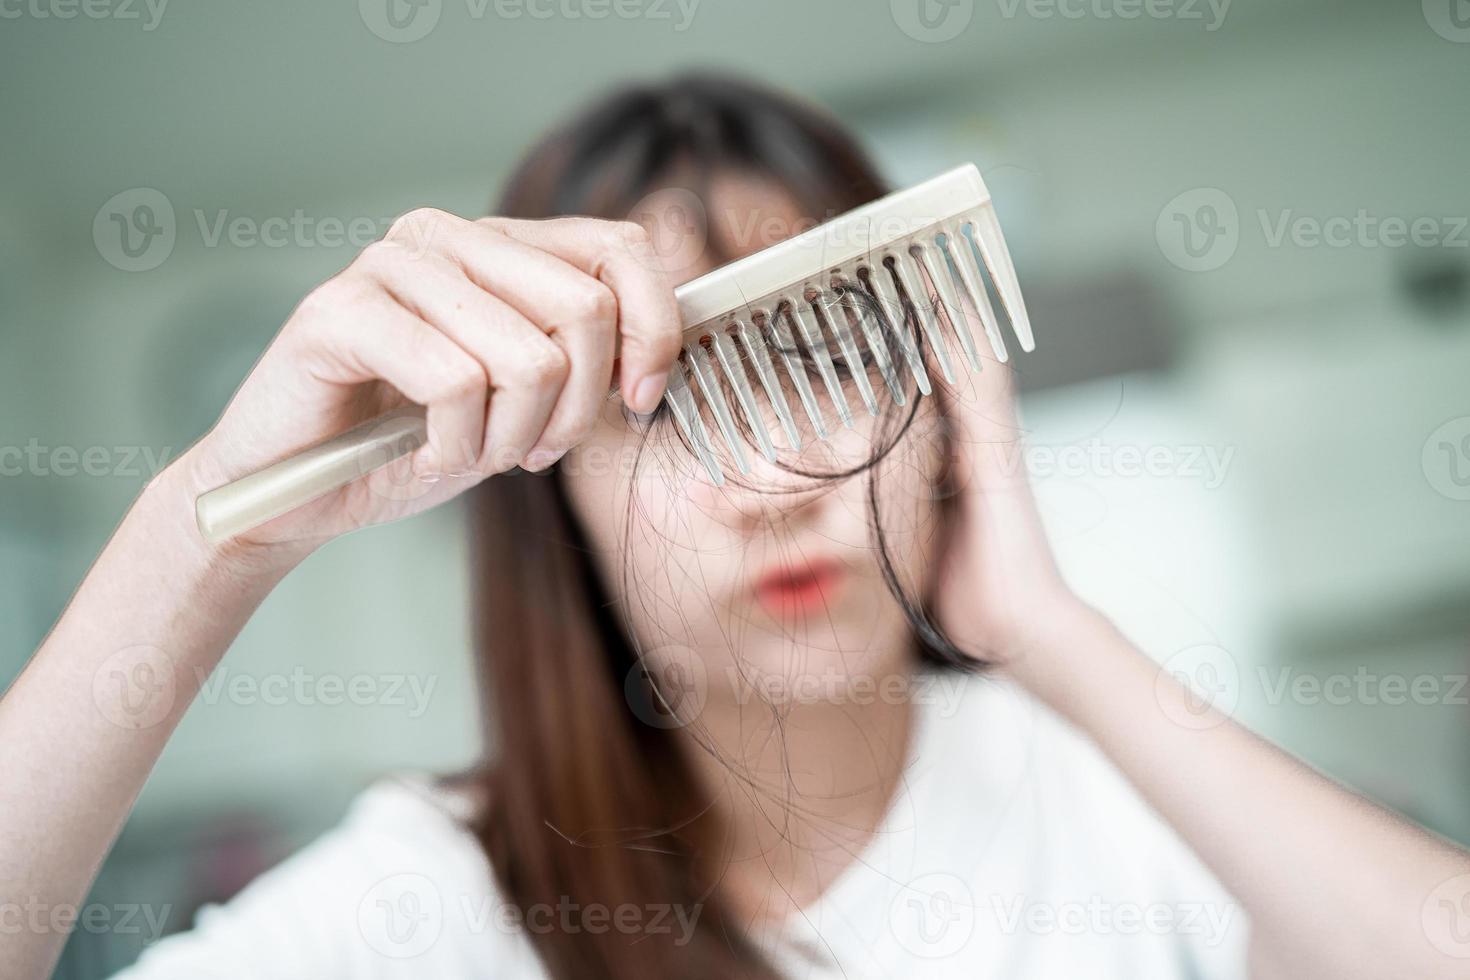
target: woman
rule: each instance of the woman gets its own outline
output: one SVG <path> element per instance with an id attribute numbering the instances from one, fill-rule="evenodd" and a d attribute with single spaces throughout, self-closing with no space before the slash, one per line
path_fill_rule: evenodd
<path id="1" fill-rule="evenodd" d="M 456 779 L 390 781 L 367 791 L 338 829 L 147 954 L 128 977 L 1152 976 L 1463 977 L 1432 929 L 1433 898 L 1470 870 L 1467 855 L 1330 783 L 1195 700 L 1067 589 L 1054 567 L 1016 458 L 1010 382 L 1002 366 L 858 424 L 716 489 L 658 406 L 680 334 L 671 285 L 881 194 L 883 183 L 855 144 L 824 115 L 743 83 L 703 76 L 614 94 L 535 149 L 512 180 L 496 217 L 475 221 L 416 211 L 302 302 L 210 433 L 145 490 L 0 708 L 0 814 L 8 890 L 51 905 L 79 902 L 179 716 L 257 604 L 302 558 L 343 531 L 411 515 L 466 493 L 471 508 L 489 749 L 483 768 Z M 427 405 L 431 440 L 410 458 L 226 545 L 206 546 L 192 524 L 196 495 L 405 401 Z M 0 954 L 17 977 L 44 976 L 64 934 L 4 931 Z"/>

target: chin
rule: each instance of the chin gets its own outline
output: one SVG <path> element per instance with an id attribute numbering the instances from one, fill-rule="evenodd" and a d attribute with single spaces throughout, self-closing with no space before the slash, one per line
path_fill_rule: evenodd
<path id="1" fill-rule="evenodd" d="M 712 669 L 711 683 L 748 702 L 755 697 L 774 703 L 806 704 L 851 701 L 856 692 L 908 671 L 911 666 L 911 629 L 894 599 L 884 590 L 880 596 L 851 594 L 821 609 L 785 609 L 775 616 L 760 608 L 726 634 L 739 640 L 739 649 L 731 651 L 723 664 Z"/>

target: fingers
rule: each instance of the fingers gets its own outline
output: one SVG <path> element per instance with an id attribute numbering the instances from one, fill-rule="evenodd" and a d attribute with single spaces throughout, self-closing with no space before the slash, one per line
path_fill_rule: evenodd
<path id="1" fill-rule="evenodd" d="M 514 467 L 542 468 L 587 436 L 599 421 L 620 355 L 623 399 L 638 412 L 656 409 L 668 372 L 680 350 L 680 324 L 673 292 L 656 271 L 648 238 L 641 227 L 589 219 L 519 222 L 492 219 L 476 223 L 427 208 L 402 217 L 383 241 L 367 248 L 340 277 L 318 291 L 332 301 L 314 300 L 326 326 L 321 328 L 323 377 L 345 384 L 382 379 L 413 401 L 427 405 L 430 438 L 414 465 L 440 473 L 488 475 Z"/>
<path id="2" fill-rule="evenodd" d="M 617 332 L 618 300 L 610 287 L 557 256 L 503 235 L 482 223 L 462 222 L 438 239 L 446 246 L 443 254 L 473 286 L 507 305 L 527 323 L 544 333 L 567 357 L 570 367 L 560 396 L 539 441 L 529 452 L 553 459 L 585 438 L 601 416 L 612 380 Z M 492 374 L 492 389 L 498 387 Z"/>
<path id="3" fill-rule="evenodd" d="M 479 222 L 507 237 L 556 256 L 610 287 L 617 302 L 617 334 L 620 344 L 620 387 L 623 400 L 636 411 L 646 413 L 657 407 L 669 371 L 680 351 L 682 326 L 673 290 L 658 268 L 651 241 L 644 227 L 628 222 L 611 222 L 585 218 L 562 218 L 540 221 L 488 218 Z"/>
<path id="4" fill-rule="evenodd" d="M 369 256 L 365 269 L 394 300 L 433 326 L 476 361 L 488 385 L 480 406 L 483 423 L 481 439 L 450 447 L 451 454 L 442 460 L 448 474 L 494 474 L 524 463 L 545 435 L 569 375 L 569 357 L 551 338 L 512 307 L 473 284 L 453 264 L 434 254 L 403 262 L 394 257 L 375 260 Z"/>
<path id="5" fill-rule="evenodd" d="M 485 402 L 489 385 L 482 365 L 446 335 L 398 304 L 385 292 L 368 288 L 353 278 L 344 276 L 322 287 L 307 301 L 333 311 L 342 292 L 355 293 L 350 303 L 354 314 L 351 320 L 330 314 L 312 318 L 315 323 L 309 342 L 313 373 L 326 382 L 348 386 L 382 379 L 416 403 L 426 406 L 429 440 L 415 457 L 415 470 L 424 473 L 445 472 L 444 460 L 463 445 L 480 445 L 484 438 Z"/>
<path id="6" fill-rule="evenodd" d="M 939 385 L 936 390 L 954 428 L 960 462 L 977 481 L 975 485 L 995 487 L 1016 474 L 1016 457 L 1020 449 L 1022 433 L 1016 417 L 1014 376 L 1009 364 L 1000 361 L 982 347 L 976 354 L 982 370 L 969 373 L 954 386 Z M 952 365 L 968 365 L 953 317 L 953 302 L 944 302 L 927 269 L 920 273 L 928 298 L 928 308 L 917 311 L 922 316 L 937 316 L 948 347 Z M 965 296 L 960 301 L 959 314 L 973 336 L 984 336 L 981 315 Z"/>

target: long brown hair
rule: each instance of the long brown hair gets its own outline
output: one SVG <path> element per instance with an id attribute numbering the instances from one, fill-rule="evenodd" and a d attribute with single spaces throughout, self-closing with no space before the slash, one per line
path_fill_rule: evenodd
<path id="1" fill-rule="evenodd" d="M 643 909 L 643 930 L 556 928 L 531 931 L 528 936 L 554 978 L 605 978 L 769 976 L 770 969 L 742 934 L 709 874 L 709 810 L 680 742 L 635 705 L 658 700 L 596 574 L 586 542 L 558 477 L 514 471 L 488 480 L 470 495 L 476 573 L 474 599 L 490 758 L 476 778 L 483 802 L 472 827 L 488 854 L 504 898 L 524 912 L 534 907 L 601 907 L 604 923 L 621 907 Z M 510 179 L 495 213 L 528 219 L 575 213 L 621 220 L 638 200 L 679 172 L 697 182 L 725 169 L 753 173 L 784 187 L 816 221 L 879 197 L 885 189 L 876 169 L 852 138 L 824 112 L 736 79 L 697 75 L 625 89 L 600 101 L 535 147 Z M 654 908 L 698 917 L 691 933 L 661 932 L 650 924 Z"/>

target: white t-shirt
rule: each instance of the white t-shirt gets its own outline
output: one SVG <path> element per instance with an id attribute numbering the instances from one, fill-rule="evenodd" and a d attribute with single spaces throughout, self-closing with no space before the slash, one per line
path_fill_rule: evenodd
<path id="1" fill-rule="evenodd" d="M 756 938 L 788 975 L 803 978 L 1120 978 L 1244 978 L 1248 927 L 1243 910 L 1095 749 L 1021 691 L 1003 680 L 925 673 L 919 691 L 921 710 L 904 782 L 874 839 L 821 898 L 779 930 Z M 226 904 L 202 909 L 193 931 L 159 941 L 120 980 L 338 980 L 544 978 L 525 930 L 570 923 L 588 928 L 684 932 L 694 911 L 545 909 L 523 922 L 498 894 L 484 853 L 462 826 L 467 803 L 420 778 L 380 782 L 359 796 L 341 825 L 263 876 Z"/>

